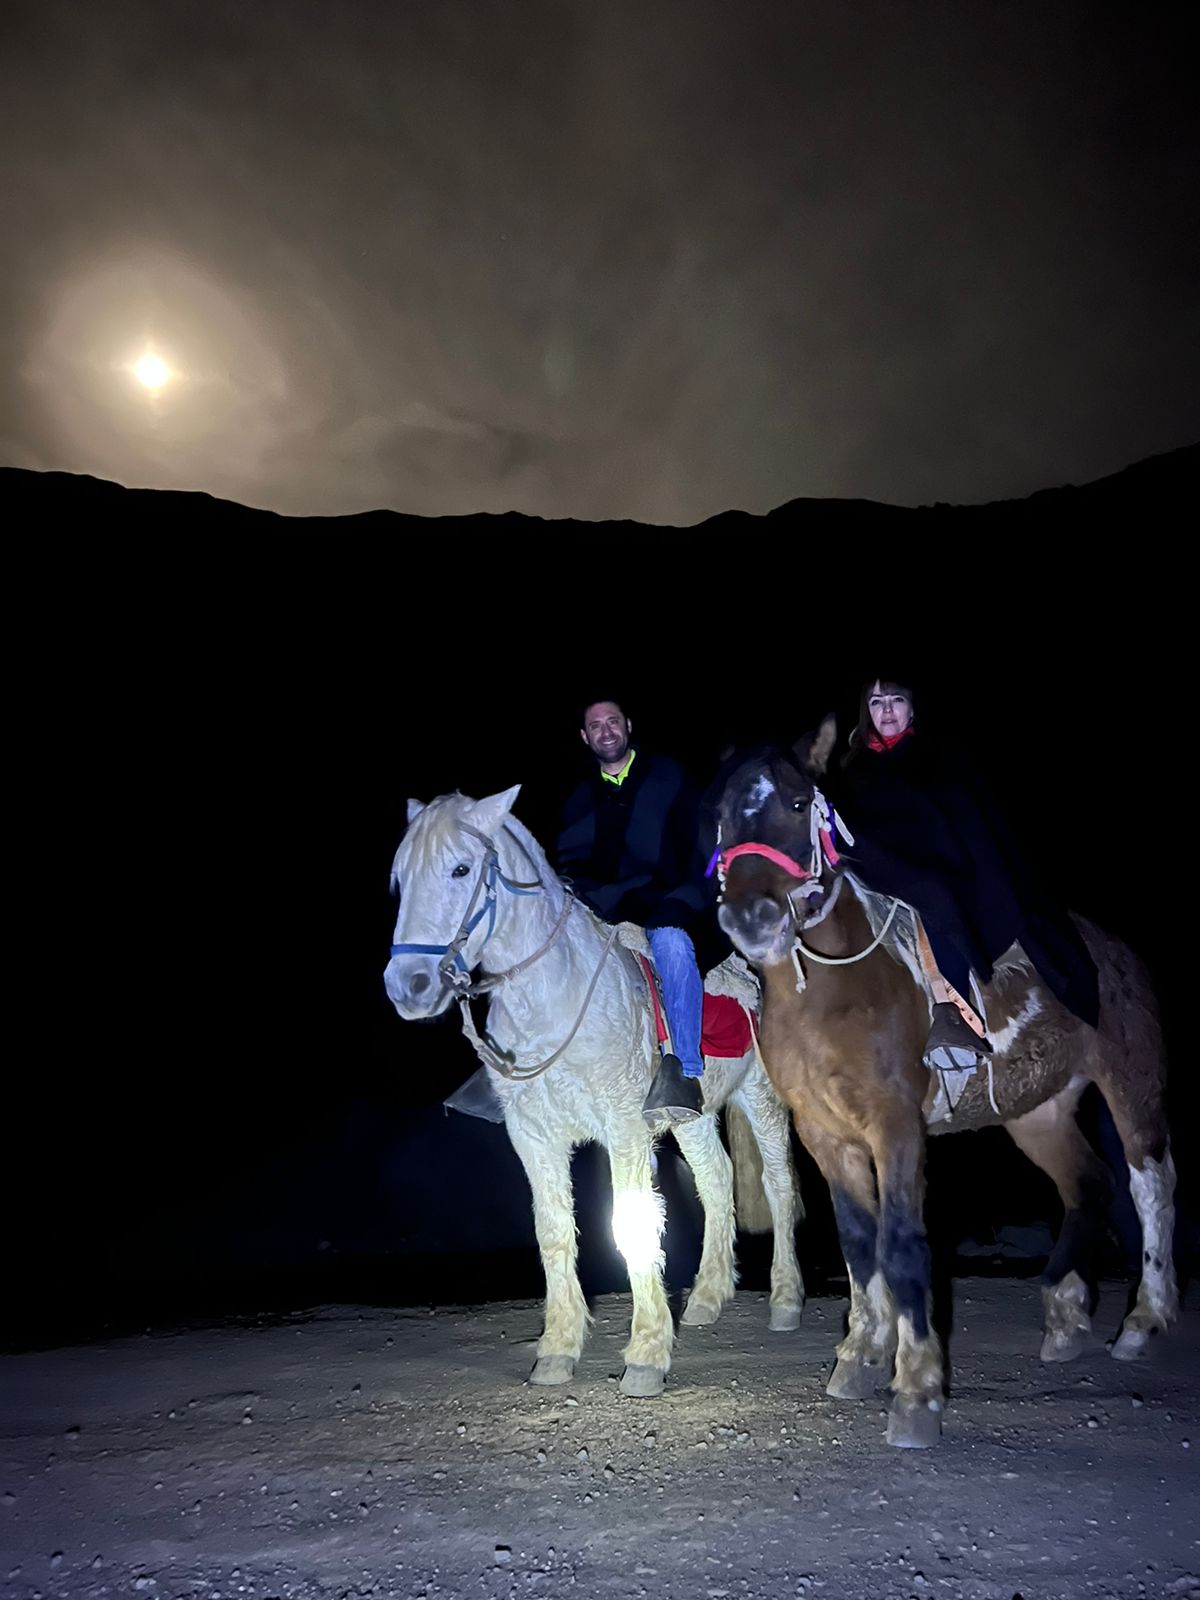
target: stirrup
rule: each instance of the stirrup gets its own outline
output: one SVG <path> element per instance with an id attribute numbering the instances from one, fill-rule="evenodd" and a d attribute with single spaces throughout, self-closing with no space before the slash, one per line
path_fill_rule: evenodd
<path id="1" fill-rule="evenodd" d="M 969 1080 L 985 1057 L 993 1054 L 990 1042 L 972 1029 L 956 1005 L 951 1002 L 940 1002 L 934 1005 L 931 1028 L 923 1053 L 923 1059 L 927 1067 L 936 1074 L 937 1092 L 927 1115 L 928 1126 L 953 1116 Z"/>
<path id="2" fill-rule="evenodd" d="M 704 1112 L 700 1079 L 685 1077 L 678 1057 L 673 1054 L 664 1054 L 643 1104 L 643 1116 L 647 1122 L 654 1123 L 665 1117 L 672 1125 L 698 1119 Z"/>
<path id="3" fill-rule="evenodd" d="M 954 1003 L 944 1001 L 934 1004 L 930 1031 L 922 1054 L 926 1063 L 933 1070 L 973 1070 L 978 1064 L 979 1058 L 993 1054 L 991 1043 L 971 1027 Z"/>
<path id="4" fill-rule="evenodd" d="M 504 1108 L 496 1093 L 486 1066 L 482 1066 L 442 1103 L 447 1108 L 494 1123 L 504 1123 Z"/>

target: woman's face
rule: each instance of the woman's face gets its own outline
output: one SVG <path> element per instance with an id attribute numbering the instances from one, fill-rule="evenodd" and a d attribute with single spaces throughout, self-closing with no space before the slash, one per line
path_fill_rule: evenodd
<path id="1" fill-rule="evenodd" d="M 883 738 L 894 738 L 906 731 L 912 720 L 912 707 L 909 698 L 901 692 L 884 692 L 877 681 L 871 689 L 868 699 L 868 707 L 874 729 Z"/>

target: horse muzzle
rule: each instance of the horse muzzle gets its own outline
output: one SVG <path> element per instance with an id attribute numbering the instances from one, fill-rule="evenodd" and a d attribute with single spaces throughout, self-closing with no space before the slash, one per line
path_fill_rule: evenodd
<path id="1" fill-rule="evenodd" d="M 441 1014 L 451 1002 L 451 991 L 442 980 L 436 956 L 410 956 L 391 958 L 384 974 L 385 989 L 396 1010 L 404 1020 L 417 1020 Z"/>
<path id="2" fill-rule="evenodd" d="M 794 919 L 790 911 L 781 908 L 777 901 L 767 896 L 760 896 L 734 905 L 727 901 L 721 906 L 718 919 L 720 925 L 744 958 L 758 965 L 773 965 L 787 959 L 794 939 Z"/>

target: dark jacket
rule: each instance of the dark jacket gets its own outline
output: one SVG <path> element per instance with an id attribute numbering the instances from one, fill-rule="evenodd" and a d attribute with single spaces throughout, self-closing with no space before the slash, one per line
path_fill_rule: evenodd
<path id="1" fill-rule="evenodd" d="M 889 751 L 858 750 L 830 789 L 856 843 L 846 852 L 849 865 L 875 891 L 898 897 L 918 910 L 931 933 L 952 941 L 983 983 L 991 978 L 993 963 L 1017 940 L 1051 991 L 1080 1018 L 1095 1026 L 1099 1009 L 1097 972 L 1076 926 L 1053 902 L 1031 869 L 985 787 L 966 763 L 915 733 Z"/>
<path id="2" fill-rule="evenodd" d="M 669 758 L 638 750 L 622 785 L 603 780 L 599 768 L 567 798 L 556 846 L 556 865 L 586 903 L 608 922 L 631 921 L 648 928 L 675 926 L 692 932 L 712 899 L 705 880 L 699 796 L 681 767 Z"/>

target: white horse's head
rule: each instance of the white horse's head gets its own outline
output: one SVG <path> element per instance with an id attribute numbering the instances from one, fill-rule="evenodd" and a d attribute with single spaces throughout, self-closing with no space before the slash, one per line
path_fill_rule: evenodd
<path id="1" fill-rule="evenodd" d="M 459 794 L 443 796 L 426 805 L 411 799 L 408 804 L 408 829 L 393 860 L 392 885 L 399 898 L 391 958 L 383 976 L 387 993 L 402 1018 L 410 1020 L 438 1015 L 448 1007 L 455 990 L 442 976 L 445 962 L 464 975 L 478 964 L 494 922 L 496 881 L 487 882 L 496 855 L 489 856 L 489 842 L 496 845 L 519 792 L 520 785 L 477 802 Z"/>

